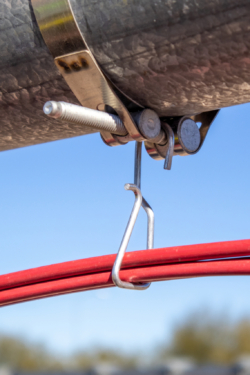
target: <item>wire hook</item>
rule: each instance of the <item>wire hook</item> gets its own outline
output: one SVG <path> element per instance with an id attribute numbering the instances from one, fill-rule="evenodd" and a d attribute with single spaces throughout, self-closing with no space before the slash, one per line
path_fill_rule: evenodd
<path id="1" fill-rule="evenodd" d="M 133 191 L 135 196 L 135 202 L 124 234 L 122 240 L 117 256 L 112 269 L 112 279 L 115 285 L 121 288 L 131 289 L 138 290 L 144 290 L 148 288 L 151 283 L 141 284 L 134 284 L 129 282 L 125 282 L 120 279 L 119 274 L 121 267 L 123 258 L 125 253 L 141 206 L 142 206 L 145 211 L 147 215 L 147 248 L 152 250 L 154 241 L 154 213 L 151 207 L 143 197 L 140 189 L 141 181 L 141 152 L 142 142 L 136 142 L 135 155 L 134 184 L 125 184 L 124 189 Z"/>

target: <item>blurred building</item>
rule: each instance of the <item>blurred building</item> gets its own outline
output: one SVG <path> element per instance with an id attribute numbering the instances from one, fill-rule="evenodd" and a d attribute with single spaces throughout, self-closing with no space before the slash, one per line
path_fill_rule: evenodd
<path id="1" fill-rule="evenodd" d="M 202 366 L 196 366 L 190 359 L 176 358 L 172 358 L 161 363 L 153 367 L 147 367 L 127 370 L 118 368 L 109 364 L 98 364 L 90 370 L 86 371 L 73 371 L 39 372 L 26 372 L 12 371 L 6 367 L 0 367 L 0 375 L 250 375 L 250 357 L 241 357 L 233 366 L 227 367 L 210 365 Z"/>
<path id="2" fill-rule="evenodd" d="M 234 375 L 250 375 L 250 356 L 241 356 L 238 361 L 233 365 L 232 370 Z"/>

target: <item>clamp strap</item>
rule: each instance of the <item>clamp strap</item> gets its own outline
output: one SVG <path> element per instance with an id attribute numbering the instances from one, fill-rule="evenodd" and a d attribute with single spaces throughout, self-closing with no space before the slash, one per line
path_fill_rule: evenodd
<path id="1" fill-rule="evenodd" d="M 81 104 L 85 107 L 93 109 L 104 110 L 106 104 L 114 109 L 124 124 L 128 132 L 128 136 L 118 137 L 103 130 L 101 134 L 107 144 L 114 146 L 123 143 L 127 143 L 128 139 L 133 139 L 137 141 L 144 141 L 143 137 L 139 132 L 129 112 L 117 96 L 101 70 L 93 55 L 89 49 L 85 40 L 77 24 L 69 0 L 31 0 L 37 22 L 45 42 L 53 57 L 57 67 L 72 91 Z"/>

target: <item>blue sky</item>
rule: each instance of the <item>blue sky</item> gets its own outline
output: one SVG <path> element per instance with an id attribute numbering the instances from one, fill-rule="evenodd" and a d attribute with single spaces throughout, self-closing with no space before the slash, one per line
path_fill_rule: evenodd
<path id="1" fill-rule="evenodd" d="M 101 142 L 100 135 L 96 134 L 0 153 L 0 239 L 1 251 L 0 274 L 70 260 L 117 252 L 133 203 L 133 193 L 123 190 L 124 183 L 133 182 L 134 143 L 110 149 Z M 249 281 L 247 277 L 224 277 L 171 281 L 152 284 L 148 291 L 133 291 L 114 289 L 87 292 L 52 298 L 0 308 L 0 332 L 20 335 L 30 340 L 43 343 L 54 351 L 69 354 L 75 350 L 101 346 L 122 349 L 127 352 L 149 350 L 170 339 L 174 326 L 192 311 L 202 308 L 237 319 L 243 316 L 250 316 Z M 163 163 L 150 158 L 143 148 L 142 179 L 142 193 L 154 209 L 156 219 L 155 238 L 155 248 L 196 243 L 243 239 L 249 238 L 250 202 L 249 194 L 250 186 L 249 170 L 250 150 L 249 144 L 250 134 L 249 118 L 250 104 L 221 110 L 210 130 L 201 151 L 194 156 L 174 157 L 172 171 L 163 171 Z M 128 250 L 138 250 L 146 247 L 146 214 L 141 210 Z"/>

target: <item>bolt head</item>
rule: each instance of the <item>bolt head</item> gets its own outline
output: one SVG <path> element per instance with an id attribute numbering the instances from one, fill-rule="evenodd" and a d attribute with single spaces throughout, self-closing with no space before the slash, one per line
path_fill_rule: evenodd
<path id="1" fill-rule="evenodd" d="M 179 140 L 184 150 L 188 153 L 192 153 L 198 150 L 201 140 L 200 131 L 195 121 L 191 119 L 186 117 L 187 118 L 182 119 L 178 125 L 178 127 L 177 131 Z"/>

